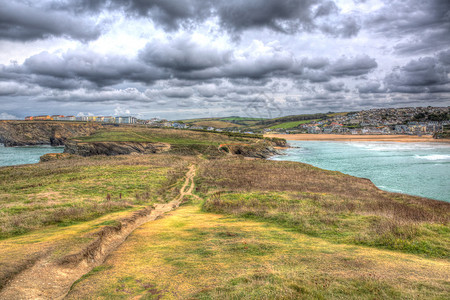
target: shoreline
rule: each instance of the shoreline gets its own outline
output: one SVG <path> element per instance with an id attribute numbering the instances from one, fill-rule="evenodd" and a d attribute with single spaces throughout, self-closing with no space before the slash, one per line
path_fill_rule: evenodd
<path id="1" fill-rule="evenodd" d="M 357 142 L 359 141 L 364 142 L 371 141 L 390 142 L 421 143 L 425 142 L 432 143 L 450 143 L 450 139 L 435 139 L 431 136 L 425 136 L 397 135 L 350 135 L 328 134 L 265 134 L 264 137 L 271 137 L 281 138 L 285 139 L 289 141 L 350 141 Z"/>

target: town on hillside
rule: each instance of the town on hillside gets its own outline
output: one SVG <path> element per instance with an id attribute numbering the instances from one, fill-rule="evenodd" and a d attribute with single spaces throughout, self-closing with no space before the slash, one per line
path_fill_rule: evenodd
<path id="1" fill-rule="evenodd" d="M 277 133 L 294 134 L 299 133 L 322 134 L 367 134 L 392 135 L 396 134 L 419 135 L 431 135 L 442 132 L 450 125 L 450 107 L 430 107 L 385 108 L 365 110 L 353 112 L 317 114 L 290 116 L 273 119 L 263 119 L 257 120 L 250 118 L 217 118 L 175 121 L 169 121 L 164 119 L 154 118 L 145 120 L 130 116 L 76 116 L 52 115 L 30 116 L 25 118 L 26 121 L 57 121 L 80 122 L 98 122 L 108 124 L 130 124 L 145 125 L 152 127 L 199 130 L 253 134 L 270 133 Z M 221 127 L 214 126 L 215 122 L 220 121 Z M 206 125 L 209 120 L 212 125 Z M 246 123 L 245 119 L 252 120 Z"/>

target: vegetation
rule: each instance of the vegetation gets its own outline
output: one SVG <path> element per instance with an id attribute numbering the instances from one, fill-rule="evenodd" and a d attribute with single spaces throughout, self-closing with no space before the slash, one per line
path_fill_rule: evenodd
<path id="1" fill-rule="evenodd" d="M 302 124 L 304 124 L 312 122 L 318 121 L 321 119 L 315 119 L 311 120 L 306 120 L 289 122 L 283 123 L 269 127 L 271 129 L 279 129 L 279 128 L 283 129 L 287 129 L 294 128 Z"/>
<path id="2" fill-rule="evenodd" d="M 251 160 L 218 151 L 219 144 L 244 151 L 249 145 L 261 145 L 268 142 L 259 137 L 185 130 L 151 129 L 143 127 L 113 127 L 77 140 L 85 142 L 113 141 L 164 142 L 172 144 L 172 153 L 145 155 L 75 157 L 55 159 L 40 164 L 0 168 L 0 291 L 9 279 L 41 260 L 56 262 L 91 245 L 100 231 L 121 226 L 120 220 L 129 219 L 134 212 L 157 203 L 165 203 L 176 198 L 185 180 L 184 176 L 191 165 L 196 166 L 194 194 L 189 194 L 190 201 L 160 219 L 144 224 L 135 231 L 101 264 L 74 282 L 67 299 L 109 299 L 113 298 L 242 299 L 446 299 L 450 293 L 450 288 L 446 279 L 450 276 L 450 203 L 381 191 L 366 179 L 349 176 L 339 172 L 322 170 L 306 164 L 255 159 Z M 272 139 L 273 143 L 282 145 L 284 140 Z"/>
<path id="3" fill-rule="evenodd" d="M 450 219 L 450 203 L 425 199 L 399 194 L 387 193 L 376 188 L 370 181 L 334 172 L 326 171 L 307 165 L 287 162 L 253 161 L 223 159 L 207 163 L 202 168 L 198 179 L 199 187 L 204 193 L 215 192 L 206 201 L 204 209 L 211 212 L 224 213 L 274 222 L 312 236 L 320 237 L 336 243 L 357 244 L 397 250 L 434 257 L 450 258 L 450 232 L 448 227 Z"/>
<path id="4" fill-rule="evenodd" d="M 87 142 L 164 142 L 173 145 L 212 145 L 216 146 L 222 143 L 241 141 L 252 141 L 249 139 L 241 139 L 244 138 L 262 138 L 262 136 L 256 136 L 245 134 L 222 132 L 212 132 L 204 130 L 185 130 L 163 129 L 159 129 L 140 127 L 118 127 L 98 131 L 94 134 L 90 136 L 77 138 L 76 141 Z"/>
<path id="5" fill-rule="evenodd" d="M 127 209 L 133 209 L 159 201 L 165 200 L 162 192 L 175 180 L 184 174 L 183 170 L 186 164 L 183 160 L 170 156 L 151 157 L 129 156 L 112 158 L 100 157 L 89 159 L 71 159 L 69 165 L 64 161 L 58 161 L 18 167 L 6 167 L 0 168 L 0 239 L 22 234 L 49 225 L 69 225 L 75 222 L 90 220 L 111 212 Z"/>
<path id="6" fill-rule="evenodd" d="M 332 243 L 325 240 L 296 232 L 273 223 L 268 223 L 200 211 L 196 203 L 179 208 L 168 217 L 143 226 L 130 237 L 99 269 L 95 269 L 72 287 L 67 299 L 91 298 L 96 299 L 126 298 L 157 299 L 161 298 L 176 299 L 418 299 L 429 298 L 444 299 L 450 292 L 444 278 L 448 277 L 447 262 L 436 260 L 425 260 L 419 257 L 396 252 Z"/>

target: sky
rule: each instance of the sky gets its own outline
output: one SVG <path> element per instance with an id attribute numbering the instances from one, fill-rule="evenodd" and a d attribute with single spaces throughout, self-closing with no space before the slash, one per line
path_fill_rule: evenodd
<path id="1" fill-rule="evenodd" d="M 329 1 L 307 0 L 170 0 L 0 0 L 0 119 L 23 118 L 28 115 L 51 114 L 76 115 L 131 115 L 141 118 L 183 119 L 201 117 L 238 116 L 259 118 L 332 111 L 339 112 L 388 107 L 450 106 L 450 0 L 339 0 Z"/>

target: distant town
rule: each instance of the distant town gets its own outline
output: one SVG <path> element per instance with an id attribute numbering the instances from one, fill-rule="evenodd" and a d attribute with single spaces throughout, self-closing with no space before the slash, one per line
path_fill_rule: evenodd
<path id="1" fill-rule="evenodd" d="M 261 119 L 234 117 L 222 118 L 211 118 L 176 121 L 169 121 L 164 119 L 154 118 L 147 120 L 139 119 L 132 116 L 76 116 L 50 115 L 30 116 L 25 118 L 26 121 L 56 121 L 79 122 L 98 122 L 108 124 L 135 124 L 155 127 L 216 131 L 221 132 L 230 132 L 254 134 L 269 133 L 280 133 L 293 134 L 297 133 L 324 134 L 380 134 L 385 135 L 398 134 L 421 135 L 431 135 L 441 132 L 450 125 L 450 107 L 409 107 L 405 108 L 393 108 L 373 109 L 354 112 L 317 114 L 290 116 L 273 119 Z"/>

